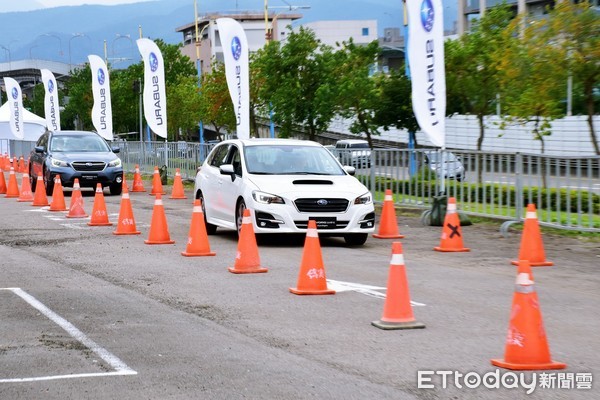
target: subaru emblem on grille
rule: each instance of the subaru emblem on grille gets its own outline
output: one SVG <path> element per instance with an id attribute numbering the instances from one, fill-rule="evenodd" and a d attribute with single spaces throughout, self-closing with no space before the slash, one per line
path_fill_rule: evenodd
<path id="1" fill-rule="evenodd" d="M 328 203 L 329 202 L 325 199 L 321 199 L 317 200 L 316 204 L 320 206 L 326 206 Z"/>
<path id="2" fill-rule="evenodd" d="M 88 167 L 91 167 L 93 164 L 90 162 L 86 162 L 86 164 L 84 164 Z"/>

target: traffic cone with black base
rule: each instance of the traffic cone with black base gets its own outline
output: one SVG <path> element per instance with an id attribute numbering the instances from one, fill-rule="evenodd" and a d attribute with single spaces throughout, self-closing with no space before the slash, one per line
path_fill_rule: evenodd
<path id="1" fill-rule="evenodd" d="M 504 359 L 491 359 L 491 365 L 512 370 L 539 370 L 562 369 L 566 368 L 566 364 L 552 360 L 542 318 L 538 297 L 534 287 L 534 282 L 529 262 L 528 260 L 519 260 L 518 268 L 507 336 Z"/>
<path id="2" fill-rule="evenodd" d="M 66 203 L 64 198 L 64 194 L 61 181 L 60 175 L 56 175 L 54 178 L 54 185 L 52 195 L 52 202 L 51 200 L 49 211 L 67 211 Z"/>
<path id="3" fill-rule="evenodd" d="M 299 295 L 327 295 L 336 294 L 335 290 L 328 289 L 327 285 L 325 269 L 322 256 L 316 223 L 314 220 L 309 220 L 301 264 L 296 288 L 288 288 L 291 293 Z"/>
<path id="4" fill-rule="evenodd" d="M 467 252 L 471 250 L 464 247 L 461 227 L 459 218 L 457 212 L 456 202 L 455 198 L 451 197 L 448 200 L 446 213 L 441 237 L 440 246 L 434 248 L 434 250 L 442 252 Z"/>
<path id="5" fill-rule="evenodd" d="M 34 200 L 33 195 L 31 188 L 30 178 L 29 177 L 28 173 L 24 173 L 22 176 L 22 181 L 20 194 L 18 198 L 18 202 L 31 202 Z"/>
<path id="6" fill-rule="evenodd" d="M 184 190 L 182 179 L 179 168 L 176 168 L 176 171 L 173 183 L 172 192 L 171 196 L 169 197 L 172 199 L 188 199 L 185 195 Z"/>
<path id="7" fill-rule="evenodd" d="M 405 238 L 399 232 L 392 192 L 388 189 L 386 189 L 385 194 L 381 217 L 380 220 L 378 233 L 371 235 L 375 238 L 384 239 L 396 239 Z"/>
<path id="8" fill-rule="evenodd" d="M 139 167 L 140 166 L 136 164 L 135 166 L 133 183 L 131 192 L 146 192 L 140 172 Z"/>
<path id="9" fill-rule="evenodd" d="M 235 266 L 228 268 L 229 272 L 237 274 L 260 273 L 264 273 L 268 272 L 268 269 L 260 266 L 260 259 L 255 235 L 252 222 L 250 210 L 246 208 L 243 214 L 242 225 L 240 231 L 238 242 L 238 246 L 234 265 Z"/>
<path id="10" fill-rule="evenodd" d="M 184 256 L 190 257 L 197 256 L 215 256 L 216 252 L 211 252 L 205 225 L 204 216 L 200 200 L 196 199 L 194 203 L 190 229 L 189 231 L 187 244 L 185 252 L 180 253 Z"/>
<path id="11" fill-rule="evenodd" d="M 136 225 L 131 204 L 130 197 L 125 180 L 123 182 L 120 209 L 118 220 L 117 229 L 112 233 L 115 235 L 136 235 L 142 233 L 136 229 Z"/>
<path id="12" fill-rule="evenodd" d="M 392 255 L 391 259 L 387 285 L 387 290 L 382 319 L 378 321 L 373 321 L 372 325 L 378 328 L 385 330 L 422 329 L 425 325 L 415 320 L 412 309 L 408 284 L 402 251 L 402 246 L 400 242 L 392 242 Z"/>
<path id="13" fill-rule="evenodd" d="M 101 183 L 97 183 L 90 223 L 89 221 L 88 226 L 112 226 L 113 224 L 109 221 L 108 214 L 103 193 L 103 188 Z"/>
<path id="14" fill-rule="evenodd" d="M 7 192 L 7 186 L 5 178 L 4 172 L 0 171 L 0 194 L 6 194 Z"/>
<path id="15" fill-rule="evenodd" d="M 160 244 L 172 244 L 176 241 L 171 240 L 169 232 L 161 193 L 157 193 L 155 199 L 149 235 L 148 239 L 143 242 L 151 245 Z"/>
<path id="16" fill-rule="evenodd" d="M 5 196 L 7 198 L 18 198 L 20 194 L 14 167 L 10 167 L 9 180 L 7 190 Z"/>
<path id="17" fill-rule="evenodd" d="M 162 182 L 161 181 L 160 174 L 158 166 L 154 167 L 153 179 L 152 188 L 150 193 L 148 194 L 152 195 L 161 194 L 166 194 L 163 190 Z"/>
<path id="18" fill-rule="evenodd" d="M 519 255 L 519 260 L 528 260 L 532 267 L 543 266 L 552 266 L 554 262 L 547 261 L 546 258 L 537 216 L 535 204 L 528 204 L 524 224 Z M 518 265 L 520 261 L 512 261 L 512 265 Z"/>
<path id="19" fill-rule="evenodd" d="M 33 201 L 32 206 L 49 206 L 48 198 L 46 194 L 46 189 L 44 181 L 41 175 L 38 176 L 36 181 L 34 197 Z"/>
<path id="20" fill-rule="evenodd" d="M 71 196 L 71 200 L 68 214 L 65 216 L 68 218 L 83 218 L 88 217 L 83 208 L 84 204 L 82 195 L 80 190 L 80 186 L 78 178 L 75 179 Z"/>

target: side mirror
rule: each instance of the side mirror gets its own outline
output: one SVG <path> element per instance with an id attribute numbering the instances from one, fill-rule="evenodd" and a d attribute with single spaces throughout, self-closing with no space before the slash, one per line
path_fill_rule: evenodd
<path id="1" fill-rule="evenodd" d="M 113 153 L 118 153 L 120 152 L 120 148 L 118 147 L 112 147 L 111 149 Z"/>
<path id="2" fill-rule="evenodd" d="M 34 150 L 35 150 L 36 154 L 37 153 L 43 154 L 45 152 L 45 148 L 42 146 L 35 146 Z"/>
<path id="3" fill-rule="evenodd" d="M 354 176 L 356 172 L 356 168 L 351 166 L 344 166 L 343 168 L 349 175 Z"/>
<path id="4" fill-rule="evenodd" d="M 232 182 L 234 181 L 236 177 L 234 169 L 234 166 L 231 164 L 224 164 L 219 167 L 220 173 L 222 175 L 227 175 L 231 176 Z"/>

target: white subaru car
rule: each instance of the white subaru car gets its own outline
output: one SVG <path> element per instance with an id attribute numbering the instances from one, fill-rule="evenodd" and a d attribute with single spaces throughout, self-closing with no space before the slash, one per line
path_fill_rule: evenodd
<path id="1" fill-rule="evenodd" d="M 309 220 L 315 220 L 320 236 L 342 236 L 348 245 L 363 245 L 374 228 L 375 215 L 372 195 L 368 189 L 353 176 L 354 167 L 343 167 L 331 153 L 321 145 L 312 141 L 285 139 L 256 139 L 223 141 L 214 147 L 196 175 L 194 192 L 196 199 L 201 199 L 208 234 L 214 234 L 218 227 L 237 230 L 241 228 L 243 212 L 248 207 L 252 212 L 253 227 L 256 234 L 305 233 Z"/>

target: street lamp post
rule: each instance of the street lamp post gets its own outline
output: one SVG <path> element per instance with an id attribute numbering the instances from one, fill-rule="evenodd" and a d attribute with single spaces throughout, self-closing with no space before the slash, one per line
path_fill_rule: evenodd
<path id="1" fill-rule="evenodd" d="M 45 37 L 49 37 L 56 38 L 59 42 L 59 55 L 61 58 L 63 54 L 62 43 L 62 39 L 58 36 L 54 34 L 45 33 L 38 36 L 37 38 L 39 38 L 43 36 Z"/>
<path id="2" fill-rule="evenodd" d="M 116 57 L 115 54 L 115 42 L 116 42 L 120 39 L 125 39 L 129 40 L 130 44 L 130 49 L 133 54 L 133 51 L 134 45 L 130 34 L 125 34 L 125 35 L 117 33 L 115 39 L 114 38 L 111 45 L 112 53 L 112 60 L 115 62 L 129 60 L 133 59 L 133 55 L 132 53 L 130 58 L 122 57 Z"/>
<path id="3" fill-rule="evenodd" d="M 89 37 L 86 35 L 82 33 L 74 33 L 69 39 L 69 47 L 68 45 L 69 53 L 69 73 L 71 73 L 72 69 L 72 63 L 71 44 L 72 40 L 79 37 L 87 37 L 89 41 Z"/>

